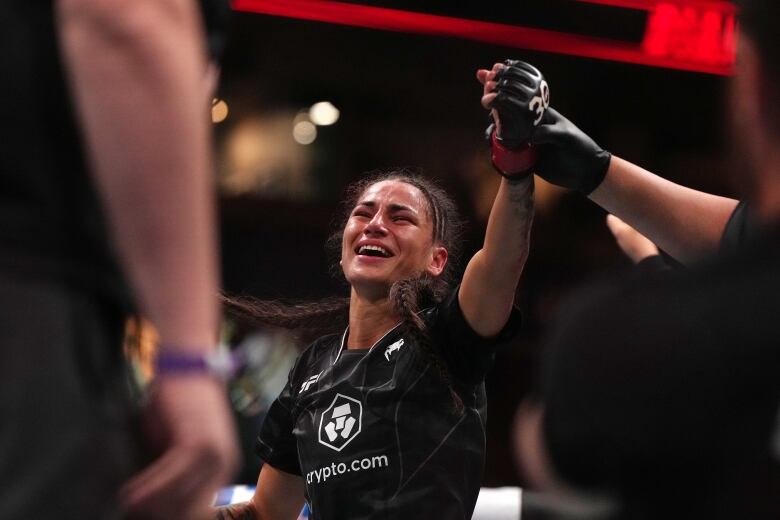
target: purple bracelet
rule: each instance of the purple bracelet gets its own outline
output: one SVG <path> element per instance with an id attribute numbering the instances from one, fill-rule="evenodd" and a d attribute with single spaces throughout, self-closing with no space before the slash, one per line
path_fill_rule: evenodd
<path id="1" fill-rule="evenodd" d="M 221 348 L 216 350 L 201 354 L 193 354 L 183 353 L 181 348 L 161 345 L 156 361 L 156 369 L 155 374 L 159 376 L 195 374 L 201 373 L 210 374 L 225 380 L 235 375 L 242 364 L 240 355 Z"/>

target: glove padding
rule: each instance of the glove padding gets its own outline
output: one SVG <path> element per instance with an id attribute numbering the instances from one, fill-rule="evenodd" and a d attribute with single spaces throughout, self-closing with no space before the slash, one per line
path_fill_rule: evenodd
<path id="1" fill-rule="evenodd" d="M 546 111 L 542 123 L 533 132 L 531 143 L 539 148 L 539 155 L 534 171 L 545 180 L 556 185 L 581 192 L 587 195 L 599 186 L 605 177 L 612 157 L 610 152 L 604 150 L 587 135 L 557 111 L 550 107 Z"/>
<path id="2" fill-rule="evenodd" d="M 490 106 L 497 111 L 501 129 L 497 139 L 503 147 L 511 150 L 527 146 L 536 127 L 541 121 L 545 110 L 549 104 L 549 89 L 541 72 L 530 64 L 516 60 L 506 60 L 503 67 L 496 74 L 495 78 L 497 95 Z"/>

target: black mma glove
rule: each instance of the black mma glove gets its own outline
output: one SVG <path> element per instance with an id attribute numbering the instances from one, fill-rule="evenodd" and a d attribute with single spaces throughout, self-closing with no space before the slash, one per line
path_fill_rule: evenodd
<path id="1" fill-rule="evenodd" d="M 541 123 L 545 111 L 549 104 L 550 95 L 548 86 L 541 72 L 530 64 L 516 60 L 506 60 L 503 68 L 498 71 L 494 79 L 497 84 L 495 91 L 497 95 L 491 106 L 498 112 L 501 127 L 500 134 L 497 139 L 506 149 L 517 149 L 528 144 L 535 127 Z"/>
<path id="2" fill-rule="evenodd" d="M 502 176 L 512 179 L 520 178 L 531 171 L 536 160 L 536 150 L 529 144 L 535 128 L 541 121 L 546 109 L 549 105 L 549 88 L 540 71 L 528 63 L 515 60 L 506 60 L 503 68 L 498 71 L 494 79 L 497 85 L 495 90 L 497 94 L 491 105 L 498 115 L 500 126 L 500 134 L 496 134 L 494 124 L 488 128 L 488 136 L 491 140 L 493 151 L 493 164 Z"/>
<path id="3" fill-rule="evenodd" d="M 610 152 L 604 150 L 570 121 L 552 108 L 548 108 L 544 116 L 542 124 L 536 127 L 531 138 L 532 144 L 538 148 L 538 158 L 534 172 L 549 182 L 588 195 L 601 184 L 607 172 L 611 158 Z"/>

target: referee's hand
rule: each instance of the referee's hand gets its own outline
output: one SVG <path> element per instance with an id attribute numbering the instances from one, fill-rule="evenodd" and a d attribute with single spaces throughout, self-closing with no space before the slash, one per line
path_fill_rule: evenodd
<path id="1" fill-rule="evenodd" d="M 160 456 L 124 485 L 120 492 L 120 505 L 129 518 L 158 519 L 206 519 L 213 515 L 211 504 L 218 488 L 228 483 L 238 462 L 234 428 L 222 383 L 207 374 L 188 374 L 160 378 L 152 392 L 148 413 L 150 440 L 160 448 Z"/>
<path id="2" fill-rule="evenodd" d="M 616 240 L 616 242 L 625 255 L 629 257 L 632 262 L 636 264 L 649 257 L 661 254 L 657 246 L 646 237 L 617 217 L 611 214 L 607 216 L 607 226 Z"/>

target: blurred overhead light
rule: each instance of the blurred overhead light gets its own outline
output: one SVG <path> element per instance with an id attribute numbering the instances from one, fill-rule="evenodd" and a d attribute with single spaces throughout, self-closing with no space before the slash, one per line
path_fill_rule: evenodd
<path id="1" fill-rule="evenodd" d="M 316 125 L 309 121 L 299 121 L 293 125 L 293 137 L 298 144 L 308 145 L 315 141 L 317 134 Z"/>
<path id="2" fill-rule="evenodd" d="M 308 147 L 303 147 L 291 138 L 292 120 L 296 113 L 287 111 L 261 113 L 243 113 L 237 118 L 233 115 L 233 123 L 226 129 L 219 145 L 218 161 L 219 182 L 222 193 L 231 196 L 258 196 L 274 198 L 308 199 L 314 194 L 314 185 L 311 176 L 312 149 Z"/>
<path id="3" fill-rule="evenodd" d="M 215 124 L 223 122 L 228 116 L 229 110 L 227 103 L 223 100 L 216 98 L 212 99 L 211 114 L 211 118 L 213 123 Z"/>
<path id="4" fill-rule="evenodd" d="M 310 122 L 309 113 L 308 115 L 308 110 L 304 109 L 302 109 L 298 111 L 293 119 L 293 123 L 294 125 L 300 122 L 305 121 Z"/>
<path id="5" fill-rule="evenodd" d="M 323 101 L 313 104 L 309 111 L 309 117 L 314 124 L 321 126 L 326 126 L 331 125 L 338 121 L 341 112 L 331 103 L 327 101 Z"/>

